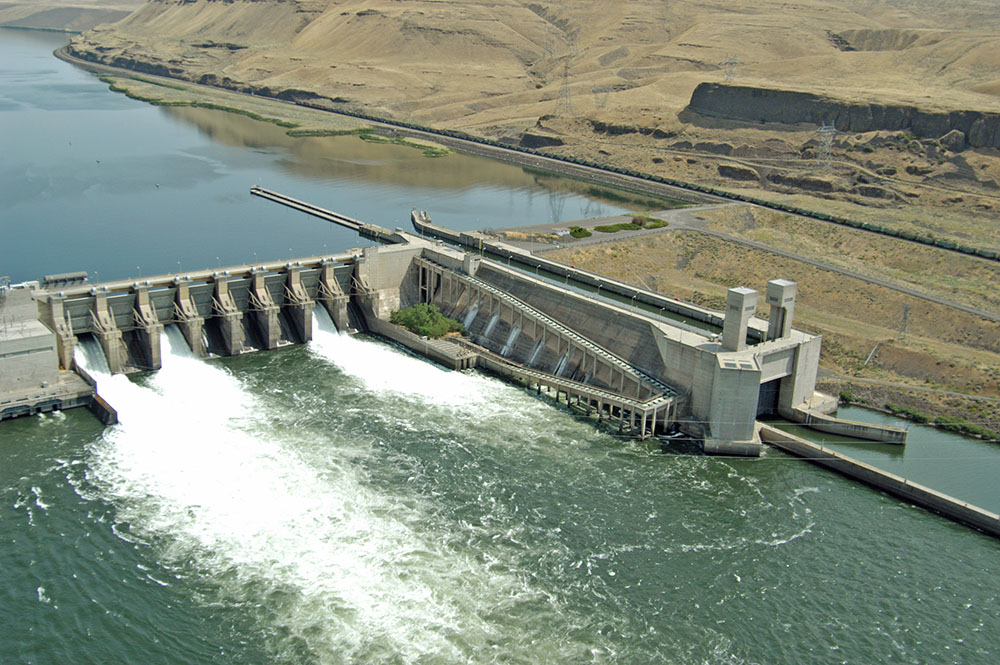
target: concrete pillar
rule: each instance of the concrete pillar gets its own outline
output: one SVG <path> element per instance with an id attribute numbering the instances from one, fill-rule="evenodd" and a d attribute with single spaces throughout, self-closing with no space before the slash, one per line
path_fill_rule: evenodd
<path id="1" fill-rule="evenodd" d="M 278 347 L 281 331 L 279 317 L 280 308 L 274 302 L 266 285 L 266 273 L 261 269 L 254 269 L 252 272 L 250 292 L 250 309 L 252 313 L 252 319 L 256 324 L 264 349 L 271 350 Z"/>
<path id="2" fill-rule="evenodd" d="M 286 295 L 285 308 L 300 343 L 308 343 L 312 338 L 312 318 L 314 303 L 309 297 L 300 280 L 301 267 L 289 265 L 287 269 L 286 282 Z"/>
<path id="3" fill-rule="evenodd" d="M 110 372 L 114 374 L 123 373 L 127 359 L 127 355 L 121 331 L 117 327 L 113 316 L 108 307 L 106 292 L 94 289 L 91 293 L 94 297 L 93 306 L 91 313 L 94 333 L 98 340 L 104 352 Z"/>
<path id="4" fill-rule="evenodd" d="M 47 303 L 48 307 L 44 309 L 45 317 L 43 321 L 56 335 L 56 348 L 60 366 L 64 369 L 73 369 L 74 357 L 74 351 L 77 339 L 73 333 L 70 320 L 66 317 L 63 305 L 64 301 L 62 295 L 49 295 Z"/>
<path id="5" fill-rule="evenodd" d="M 746 340 L 749 321 L 756 309 L 758 293 L 754 290 L 743 286 L 730 289 L 727 294 L 727 307 L 724 320 L 722 343 L 724 348 L 730 351 L 742 351 L 747 347 Z"/>
<path id="6" fill-rule="evenodd" d="M 797 283 L 783 279 L 776 279 L 768 282 L 766 294 L 766 302 L 770 305 L 769 324 L 766 340 L 773 340 L 787 337 L 790 333 L 791 329 L 797 289 Z"/>
<path id="7" fill-rule="evenodd" d="M 326 261 L 322 264 L 318 292 L 318 298 L 326 308 L 339 331 L 345 331 L 349 328 L 348 305 L 350 297 L 344 293 L 335 275 L 335 264 L 330 261 Z"/>
<path id="8" fill-rule="evenodd" d="M 133 287 L 135 298 L 133 313 L 137 325 L 136 334 L 148 369 L 157 370 L 161 368 L 161 351 L 160 338 L 163 331 L 163 326 L 159 321 L 150 300 L 148 287 L 136 283 Z"/>
<path id="9" fill-rule="evenodd" d="M 204 341 L 204 319 L 200 316 L 190 293 L 189 283 L 178 276 L 174 281 L 175 287 L 174 312 L 180 328 L 193 354 L 198 357 L 204 357 L 207 353 Z"/>
<path id="10" fill-rule="evenodd" d="M 243 314 L 237 307 L 228 289 L 228 276 L 223 273 L 217 273 L 213 275 L 214 285 L 213 309 L 220 333 L 222 338 L 225 351 L 228 355 L 236 355 L 242 352 L 245 342 L 245 335 L 242 324 Z"/>
<path id="11" fill-rule="evenodd" d="M 472 277 L 475 277 L 481 262 L 481 257 L 471 253 L 466 253 L 463 259 L 463 272 Z"/>

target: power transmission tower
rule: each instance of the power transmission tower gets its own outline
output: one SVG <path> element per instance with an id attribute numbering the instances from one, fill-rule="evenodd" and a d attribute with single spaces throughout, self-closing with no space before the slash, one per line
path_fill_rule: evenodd
<path id="1" fill-rule="evenodd" d="M 831 151 L 833 138 L 837 131 L 834 125 L 826 125 L 825 123 L 817 130 L 819 137 L 818 152 L 817 157 L 820 164 L 825 170 L 831 168 Z"/>
<path id="2" fill-rule="evenodd" d="M 903 307 L 901 322 L 898 334 L 898 339 L 902 340 L 905 336 L 908 326 L 908 321 L 910 313 L 910 304 L 904 304 Z"/>
<path id="3" fill-rule="evenodd" d="M 723 62 L 723 76 L 725 81 L 729 82 L 734 80 L 736 76 L 736 70 L 739 63 L 738 58 L 734 56 L 727 56 Z"/>
<path id="4" fill-rule="evenodd" d="M 569 59 L 564 64 L 564 69 L 562 83 L 560 91 L 560 95 L 556 107 L 556 115 L 562 117 L 568 117 L 572 115 L 571 93 L 569 83 Z"/>
<path id="5" fill-rule="evenodd" d="M 602 109 L 606 106 L 611 89 L 608 87 L 594 87 L 592 90 L 595 105 L 598 109 Z"/>
<path id="6" fill-rule="evenodd" d="M 569 48 L 564 62 L 563 77 L 559 98 L 556 107 L 556 116 L 567 117 L 572 116 L 571 92 L 569 82 L 569 66 L 576 54 L 576 33 L 569 34 Z"/>

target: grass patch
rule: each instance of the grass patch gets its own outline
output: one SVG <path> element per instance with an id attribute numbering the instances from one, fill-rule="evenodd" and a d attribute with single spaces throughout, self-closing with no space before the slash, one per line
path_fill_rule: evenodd
<path id="1" fill-rule="evenodd" d="M 449 155 L 451 151 L 445 148 L 436 146 L 432 146 L 411 141 L 399 136 L 394 136 L 390 137 L 374 133 L 369 130 L 358 133 L 359 138 L 365 141 L 377 143 L 395 144 L 420 149 L 424 157 L 441 157 Z"/>
<path id="2" fill-rule="evenodd" d="M 176 85 L 169 84 L 164 82 L 150 79 L 138 76 L 131 76 L 130 79 L 136 81 L 146 83 L 152 85 L 171 89 L 181 91 L 186 91 L 186 88 Z"/>
<path id="3" fill-rule="evenodd" d="M 148 103 L 156 106 L 169 107 L 181 107 L 202 108 L 227 112 L 244 116 L 258 121 L 271 123 L 281 127 L 294 128 L 300 126 L 296 123 L 264 116 L 246 110 L 208 102 L 194 101 L 172 101 L 140 94 L 118 83 L 115 79 L 108 77 L 98 77 L 101 81 L 107 83 L 111 91 L 125 94 L 129 98 Z M 142 79 L 134 79 L 149 83 L 151 82 Z"/>
<path id="4" fill-rule="evenodd" d="M 966 435 L 979 437 L 985 439 L 1000 440 L 1000 433 L 994 431 L 972 422 L 953 416 L 942 415 L 938 416 L 932 416 L 910 408 L 886 402 L 885 408 L 895 415 L 900 416 L 919 423 L 928 423 L 943 429 Z"/>
<path id="5" fill-rule="evenodd" d="M 635 214 L 630 222 L 624 222 L 616 224 L 595 226 L 593 230 L 604 233 L 613 233 L 625 230 L 634 230 L 662 228 L 668 226 L 668 222 L 661 219 L 651 217 L 647 214 Z"/>
<path id="6" fill-rule="evenodd" d="M 352 129 L 291 129 L 286 132 L 288 136 L 297 138 L 302 137 L 330 137 L 335 136 L 358 135 L 371 131 L 365 128 L 354 128 Z"/>
<path id="7" fill-rule="evenodd" d="M 594 230 L 603 233 L 615 233 L 624 230 L 638 230 L 642 227 L 629 222 L 620 223 L 611 225 L 599 225 L 594 227 Z"/>
<path id="8" fill-rule="evenodd" d="M 571 237 L 580 239 L 590 237 L 592 236 L 592 232 L 582 227 L 578 226 L 570 226 L 569 228 Z"/>
<path id="9" fill-rule="evenodd" d="M 411 307 L 392 312 L 390 318 L 391 322 L 419 335 L 437 339 L 450 332 L 461 332 L 464 328 L 461 323 L 442 314 L 436 305 L 421 303 Z"/>

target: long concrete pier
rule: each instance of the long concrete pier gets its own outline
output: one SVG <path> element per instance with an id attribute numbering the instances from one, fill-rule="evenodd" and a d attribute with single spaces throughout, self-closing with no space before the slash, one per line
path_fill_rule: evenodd
<path id="1" fill-rule="evenodd" d="M 812 462 L 914 504 L 941 514 L 948 518 L 975 528 L 994 537 L 1000 537 L 1000 515 L 994 513 L 870 465 L 768 425 L 761 425 L 761 437 L 764 442 L 774 447 Z"/>

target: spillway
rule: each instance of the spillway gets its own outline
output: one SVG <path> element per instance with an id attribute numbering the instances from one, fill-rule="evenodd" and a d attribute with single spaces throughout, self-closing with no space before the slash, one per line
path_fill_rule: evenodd
<path id="1" fill-rule="evenodd" d="M 216 581 L 220 602 L 232 602 L 253 592 L 268 600 L 260 622 L 278 625 L 285 636 L 279 649 L 292 651 L 300 641 L 323 662 L 488 662 L 495 644 L 503 644 L 526 661 L 540 662 L 575 641 L 564 634 L 575 621 L 545 589 L 537 587 L 514 559 L 499 551 L 473 549 L 471 543 L 502 535 L 506 528 L 445 521 L 432 501 L 416 492 L 378 487 L 367 467 L 379 463 L 377 445 L 361 431 L 317 431 L 282 427 L 274 406 L 252 393 L 224 367 L 192 357 L 179 330 L 168 327 L 161 370 L 138 383 L 108 372 L 96 343 L 81 345 L 77 359 L 98 380 L 98 389 L 119 411 L 120 421 L 93 447 L 93 481 L 118 510 L 118 516 L 143 542 L 156 543 L 167 566 L 192 564 L 204 578 Z M 388 392 L 410 403 L 437 404 L 453 418 L 482 409 L 508 387 L 485 377 L 448 372 L 387 346 L 337 334 L 328 318 L 318 316 L 308 351 L 373 401 Z M 541 643 L 519 624 L 529 618 L 543 626 Z M 418 427 L 416 413 L 396 414 Z"/>

